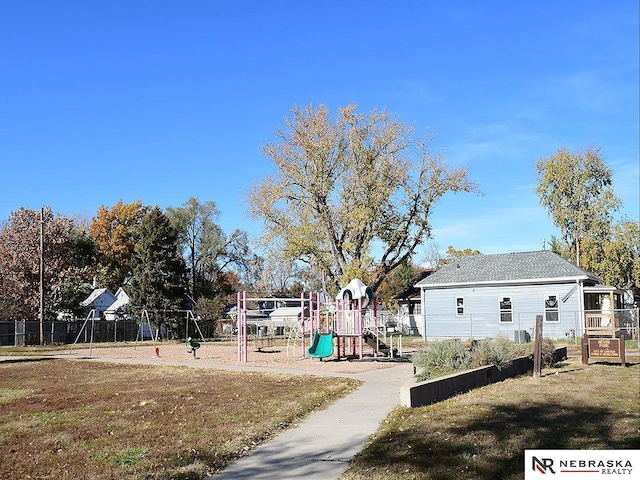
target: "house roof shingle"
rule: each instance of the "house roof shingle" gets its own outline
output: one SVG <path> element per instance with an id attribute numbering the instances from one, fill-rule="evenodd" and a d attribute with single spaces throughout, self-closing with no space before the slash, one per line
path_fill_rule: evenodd
<path id="1" fill-rule="evenodd" d="M 551 251 L 536 251 L 534 252 L 521 252 L 502 254 L 480 255 L 463 257 L 444 267 L 416 284 L 417 287 L 430 288 L 442 286 L 447 286 L 481 284 L 503 284 L 542 283 L 561 280 L 568 281 L 582 280 L 588 283 L 599 283 L 600 279 L 589 272 L 564 259 Z"/>

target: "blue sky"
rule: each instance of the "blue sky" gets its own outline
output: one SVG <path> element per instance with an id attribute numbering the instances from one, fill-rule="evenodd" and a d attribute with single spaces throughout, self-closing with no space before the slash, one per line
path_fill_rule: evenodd
<path id="1" fill-rule="evenodd" d="M 541 249 L 541 239 L 558 233 L 534 193 L 536 178 L 534 164 L 563 146 L 575 151 L 596 144 L 614 173 L 614 188 L 625 204 L 620 214 L 639 219 L 639 19 L 638 0 L 599 1 L 407 1 L 403 2 L 347 1 L 306 2 L 296 1 L 147 1 L 59 2 L 3 0 L 0 15 L 0 220 L 21 206 L 37 209 L 46 204 L 59 214 L 93 216 L 99 206 L 141 200 L 147 205 L 179 206 L 190 197 L 216 201 L 221 211 L 220 224 L 227 233 L 239 227 L 256 237 L 262 227 L 249 219 L 243 197 L 249 186 L 274 171 L 260 150 L 295 105 L 326 104 L 332 111 L 354 102 L 360 111 L 383 108 L 421 133 L 436 133 L 432 150 L 444 153 L 450 165 L 466 167 L 485 195 L 446 195 L 437 206 L 432 219 L 434 240 L 442 251 L 450 245 L 493 253 Z"/>

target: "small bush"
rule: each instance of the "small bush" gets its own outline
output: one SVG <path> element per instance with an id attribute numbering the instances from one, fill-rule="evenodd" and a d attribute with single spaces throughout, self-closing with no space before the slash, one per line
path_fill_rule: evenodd
<path id="1" fill-rule="evenodd" d="M 471 354 L 473 367 L 478 367 L 488 365 L 492 365 L 496 366 L 498 370 L 508 367 L 511 363 L 516 354 L 513 342 L 505 337 L 497 337 L 499 338 L 485 339 L 478 342 L 473 348 Z"/>
<path id="2" fill-rule="evenodd" d="M 425 348 L 417 352 L 413 359 L 414 366 L 417 372 L 416 379 L 420 381 L 445 375 L 470 368 L 488 365 L 494 365 L 500 370 L 509 366 L 514 358 L 527 355 L 533 358 L 535 346 L 533 343 L 521 344 L 516 344 L 506 337 L 499 337 L 476 341 L 472 341 L 469 349 L 458 339 L 432 342 Z M 555 342 L 551 339 L 544 337 L 542 345 L 542 363 L 544 367 L 552 367 L 554 363 Z"/>
<path id="3" fill-rule="evenodd" d="M 556 349 L 555 343 L 553 339 L 547 338 L 543 338 L 542 343 L 542 367 L 554 367 L 556 363 L 554 357 L 555 347 Z"/>
<path id="4" fill-rule="evenodd" d="M 543 337 L 542 342 L 542 366 L 548 368 L 554 367 L 556 363 L 554 356 L 556 345 L 555 341 L 550 338 Z M 521 344 L 516 346 L 515 355 L 513 356 L 528 356 L 533 360 L 535 353 L 535 342 Z"/>
<path id="5" fill-rule="evenodd" d="M 420 381 L 444 375 L 469 368 L 471 364 L 470 355 L 469 351 L 465 348 L 461 341 L 456 339 L 433 342 L 428 344 L 426 348 L 418 351 L 413 360 L 414 365 L 419 372 L 417 376 L 419 382 Z"/>

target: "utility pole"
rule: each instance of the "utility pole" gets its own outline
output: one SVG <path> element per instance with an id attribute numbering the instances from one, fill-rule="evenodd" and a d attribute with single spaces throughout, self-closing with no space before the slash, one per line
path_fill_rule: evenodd
<path id="1" fill-rule="evenodd" d="M 44 328 L 43 324 L 44 320 L 44 207 L 41 207 L 40 236 L 40 298 L 39 313 L 40 345 L 44 345 Z"/>

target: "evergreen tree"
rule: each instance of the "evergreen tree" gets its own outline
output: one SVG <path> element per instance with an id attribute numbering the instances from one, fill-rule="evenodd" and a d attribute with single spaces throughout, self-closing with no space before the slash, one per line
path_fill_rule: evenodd
<path id="1" fill-rule="evenodd" d="M 178 234 L 171 225 L 169 220 L 158 207 L 154 207 L 145 215 L 139 228 L 139 240 L 134 250 L 130 295 L 132 305 L 134 309 L 146 308 L 155 310 L 178 309 L 186 291 L 186 267 L 179 250 Z"/>

